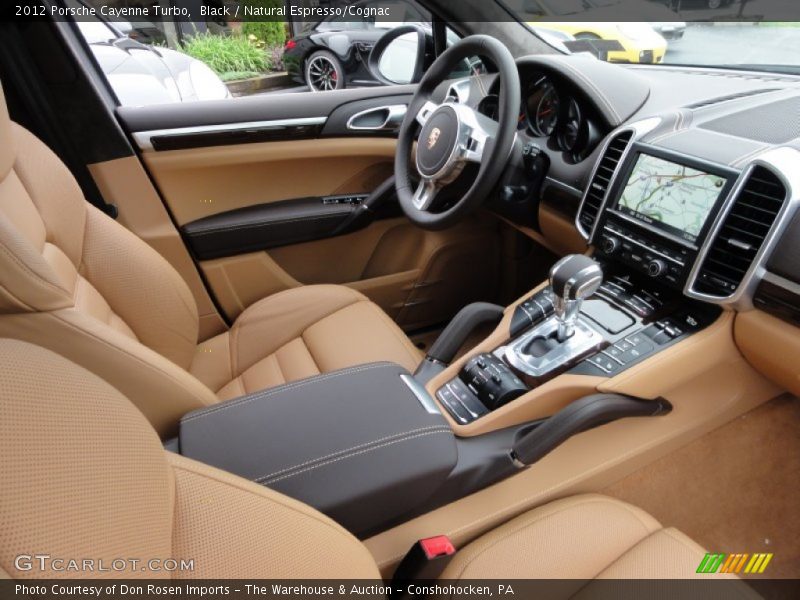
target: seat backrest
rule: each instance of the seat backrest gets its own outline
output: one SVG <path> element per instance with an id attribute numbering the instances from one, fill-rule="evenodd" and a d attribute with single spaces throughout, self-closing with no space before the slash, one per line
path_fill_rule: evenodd
<path id="1" fill-rule="evenodd" d="M 348 578 L 380 579 L 371 554 L 359 541 L 327 517 L 304 505 L 256 484 L 164 451 L 152 428 L 124 396 L 97 376 L 48 350 L 17 340 L 0 339 L 0 508 L 0 572 L 13 578 L 108 577 L 141 578 L 259 578 L 263 579 Z M 81 568 L 83 558 L 92 560 L 95 571 L 72 569 L 70 558 Z M 98 572 L 100 561 L 108 568 L 118 559 L 138 559 L 141 563 L 117 562 L 110 572 Z M 38 558 L 37 552 L 49 555 L 49 559 Z"/>
<path id="2" fill-rule="evenodd" d="M 138 405 L 162 435 L 170 432 L 179 416 L 190 410 L 216 401 L 213 392 L 187 373 L 197 345 L 198 319 L 196 305 L 187 285 L 167 261 L 141 239 L 85 201 L 79 186 L 65 165 L 37 138 L 9 118 L 5 100 L 0 87 L 0 335 L 22 339 L 48 347 L 90 369 L 131 397 L 139 397 Z"/>

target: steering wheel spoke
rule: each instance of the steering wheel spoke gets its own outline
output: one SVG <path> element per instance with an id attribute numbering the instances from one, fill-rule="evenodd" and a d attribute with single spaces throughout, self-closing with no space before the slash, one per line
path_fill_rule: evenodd
<path id="1" fill-rule="evenodd" d="M 416 119 L 420 126 L 424 126 L 433 112 L 438 108 L 438 105 L 430 101 L 426 101 L 425 103 L 416 116 Z"/>
<path id="2" fill-rule="evenodd" d="M 488 142 L 496 137 L 498 132 L 499 124 L 495 121 L 475 111 L 472 111 L 468 118 L 469 131 L 462 154 L 465 161 L 476 163 L 481 163 Z"/>
<path id="3" fill-rule="evenodd" d="M 422 179 L 420 182 L 413 196 L 413 204 L 416 209 L 422 211 L 427 211 L 431 206 L 441 188 L 441 187 L 431 180 Z"/>

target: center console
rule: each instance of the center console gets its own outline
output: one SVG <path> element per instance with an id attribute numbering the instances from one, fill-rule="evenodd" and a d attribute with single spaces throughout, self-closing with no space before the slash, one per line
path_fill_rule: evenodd
<path id="1" fill-rule="evenodd" d="M 457 424 L 467 426 L 564 373 L 612 377 L 711 324 L 721 314 L 718 307 L 690 301 L 679 294 L 651 281 L 649 277 L 633 273 L 623 265 L 604 259 L 598 262 L 581 255 L 572 255 L 557 263 L 551 272 L 550 284 L 519 303 L 514 309 L 509 331 L 511 337 L 492 351 L 473 356 L 464 364 L 459 373 L 436 391 L 436 397 Z"/>
<path id="2" fill-rule="evenodd" d="M 577 228 L 596 251 L 592 259 L 577 255 L 564 259 L 552 269 L 549 285 L 514 306 L 507 338 L 493 340 L 494 345 L 462 364 L 458 372 L 448 371 L 448 381 L 436 380 L 435 396 L 458 425 L 467 426 L 516 401 L 563 374 L 612 378 L 716 322 L 723 304 L 742 311 L 752 307 L 752 294 L 763 269 L 762 262 L 788 212 L 787 190 L 782 179 L 779 154 L 765 154 L 743 170 L 660 147 L 646 136 L 658 120 L 650 120 L 622 129 L 609 138 L 594 169 L 576 217 Z"/>

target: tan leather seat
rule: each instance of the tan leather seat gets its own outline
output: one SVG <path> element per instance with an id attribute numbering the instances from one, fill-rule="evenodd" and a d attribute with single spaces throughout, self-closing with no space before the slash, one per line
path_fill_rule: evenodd
<path id="1" fill-rule="evenodd" d="M 115 576 L 119 577 L 268 578 L 379 578 L 378 568 L 365 546 L 328 518 L 302 504 L 256 484 L 164 451 L 152 428 L 121 393 L 95 375 L 48 350 L 14 340 L 0 339 L 0 524 L 0 573 L 15 578 Z M 524 514 L 460 550 L 442 576 L 450 579 L 515 578 L 692 578 L 705 551 L 674 529 L 663 529 L 651 516 L 627 504 L 597 495 L 584 495 L 555 502 Z M 38 550 L 54 559 L 89 558 L 109 564 L 119 558 L 193 560 L 194 570 L 149 572 L 130 568 L 100 574 L 53 569 L 69 563 L 48 563 L 49 569 L 39 570 L 37 560 L 25 559 Z"/>
<path id="2" fill-rule="evenodd" d="M 256 303 L 241 315 L 230 331 L 198 345 L 198 314 L 192 294 L 177 272 L 150 246 L 85 201 L 77 182 L 59 159 L 31 133 L 11 121 L 0 88 L 0 334 L 48 347 L 93 371 L 134 400 L 161 435 L 171 435 L 179 418 L 190 410 L 253 391 L 322 372 L 369 362 L 393 361 L 413 371 L 422 357 L 400 329 L 377 307 L 358 292 L 340 286 L 312 286 L 290 290 Z"/>

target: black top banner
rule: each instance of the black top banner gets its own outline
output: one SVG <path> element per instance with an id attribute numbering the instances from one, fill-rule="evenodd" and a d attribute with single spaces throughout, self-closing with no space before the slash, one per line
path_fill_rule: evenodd
<path id="1" fill-rule="evenodd" d="M 272 22 L 317 23 L 323 21 L 404 23 L 429 20 L 431 11 L 436 12 L 437 5 L 446 5 L 454 0 L 86 0 L 5 0 L 3 4 L 4 20 L 96 20 L 142 22 Z M 459 14 L 467 15 L 472 22 L 521 21 L 533 24 L 553 22 L 717 22 L 721 21 L 750 22 L 800 21 L 800 3 L 796 0 L 643 0 L 459 0 Z"/>

